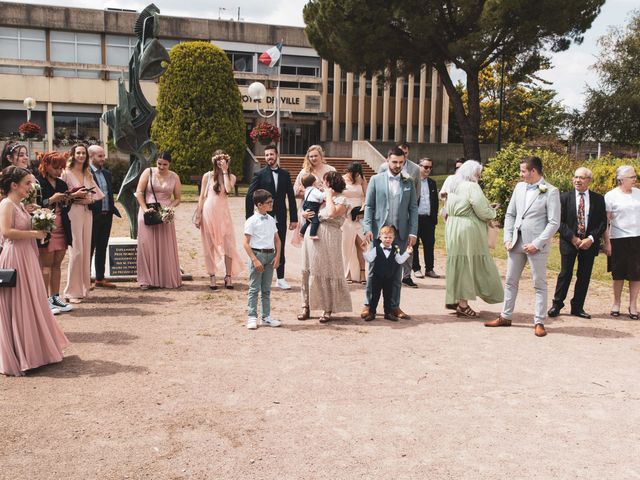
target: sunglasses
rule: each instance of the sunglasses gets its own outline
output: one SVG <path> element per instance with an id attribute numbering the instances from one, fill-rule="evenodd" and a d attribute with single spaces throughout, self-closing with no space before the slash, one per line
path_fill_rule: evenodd
<path id="1" fill-rule="evenodd" d="M 430 166 L 420 165 L 421 168 L 428 169 L 432 169 L 432 166 Z"/>

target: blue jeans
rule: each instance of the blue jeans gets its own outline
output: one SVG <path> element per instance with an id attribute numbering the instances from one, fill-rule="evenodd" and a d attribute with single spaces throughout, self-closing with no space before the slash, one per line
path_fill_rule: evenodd
<path id="1" fill-rule="evenodd" d="M 271 284 L 274 270 L 272 264 L 275 257 L 275 252 L 270 253 L 258 252 L 254 251 L 254 254 L 264 267 L 264 272 L 258 272 L 250 259 L 249 264 L 249 277 L 248 300 L 248 317 L 257 317 L 257 310 L 258 296 L 261 292 L 261 308 L 262 318 L 270 316 L 270 298 Z"/>

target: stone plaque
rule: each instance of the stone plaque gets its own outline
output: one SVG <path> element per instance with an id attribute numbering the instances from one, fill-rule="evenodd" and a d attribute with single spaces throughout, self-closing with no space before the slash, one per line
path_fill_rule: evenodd
<path id="1" fill-rule="evenodd" d="M 127 238 L 128 242 L 120 241 L 110 241 L 108 248 L 108 277 L 135 277 L 137 273 L 137 243 Z"/>

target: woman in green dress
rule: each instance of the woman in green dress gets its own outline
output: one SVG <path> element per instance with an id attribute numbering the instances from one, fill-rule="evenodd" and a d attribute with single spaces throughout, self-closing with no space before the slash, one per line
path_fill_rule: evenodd
<path id="1" fill-rule="evenodd" d="M 468 159 L 456 173 L 452 181 L 446 204 L 447 221 L 446 226 L 446 243 L 447 253 L 446 276 L 446 303 L 448 308 L 455 309 L 458 316 L 476 317 L 477 313 L 468 304 L 468 300 L 474 300 L 477 296 L 489 304 L 502 303 L 504 295 L 501 279 L 494 261 L 489 251 L 487 240 L 487 222 L 496 218 L 495 205 L 490 205 L 478 184 L 482 169 L 482 164 Z"/>

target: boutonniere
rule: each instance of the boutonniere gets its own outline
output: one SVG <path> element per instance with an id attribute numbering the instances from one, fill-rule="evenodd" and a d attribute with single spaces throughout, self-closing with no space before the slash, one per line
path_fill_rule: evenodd
<path id="1" fill-rule="evenodd" d="M 397 255 L 399 255 L 400 251 L 399 246 L 396 245 L 394 248 L 394 253 Z"/>
<path id="2" fill-rule="evenodd" d="M 538 185 L 538 190 L 543 194 L 547 192 L 548 188 L 546 184 L 542 184 L 542 183 Z"/>
<path id="3" fill-rule="evenodd" d="M 410 176 L 403 172 L 401 172 L 401 179 L 406 182 L 412 179 Z"/>

